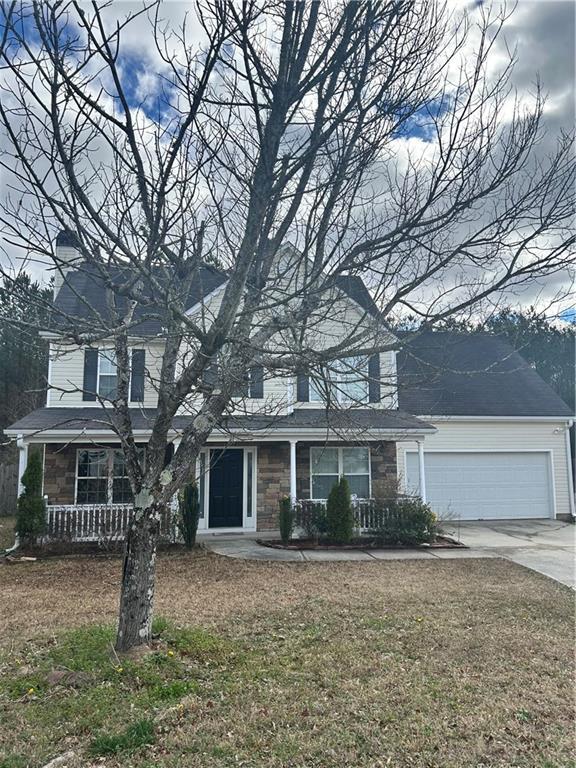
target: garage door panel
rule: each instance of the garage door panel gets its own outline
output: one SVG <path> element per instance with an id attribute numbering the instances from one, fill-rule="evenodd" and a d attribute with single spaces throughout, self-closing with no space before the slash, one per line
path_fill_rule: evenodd
<path id="1" fill-rule="evenodd" d="M 487 519 L 544 518 L 553 516 L 549 455 L 545 452 L 502 452 L 426 452 L 425 457 L 427 494 L 430 505 L 440 516 L 464 519 Z M 416 452 L 407 452 L 407 488 L 418 493 L 419 487 L 418 457 Z"/>

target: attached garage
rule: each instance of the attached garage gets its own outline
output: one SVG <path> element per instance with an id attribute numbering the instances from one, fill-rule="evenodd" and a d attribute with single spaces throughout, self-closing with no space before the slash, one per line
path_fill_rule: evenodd
<path id="1" fill-rule="evenodd" d="M 554 518 L 554 491 L 550 451 L 425 451 L 425 469 L 427 501 L 440 517 L 465 520 L 494 519 Z M 406 451 L 406 485 L 409 490 L 419 491 L 419 473 L 418 454 L 414 451 Z"/>

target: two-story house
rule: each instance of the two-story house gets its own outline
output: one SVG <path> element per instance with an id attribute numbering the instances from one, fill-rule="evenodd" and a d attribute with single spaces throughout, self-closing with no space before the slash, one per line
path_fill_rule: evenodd
<path id="1" fill-rule="evenodd" d="M 338 407 L 327 407 L 325 388 L 309 376 L 272 376 L 255 366 L 237 413 L 231 413 L 211 435 L 196 465 L 201 504 L 201 532 L 254 531 L 277 528 L 278 500 L 286 495 L 298 500 L 325 500 L 335 480 L 345 475 L 360 506 L 396 480 L 406 490 L 418 492 L 442 516 L 465 519 L 552 518 L 575 514 L 568 430 L 574 414 L 522 358 L 497 337 L 427 332 L 413 340 L 398 352 L 384 352 L 334 366 L 332 397 L 339 399 Z M 90 516 L 111 515 L 125 520 L 130 508 L 131 492 L 117 438 L 101 399 L 113 396 L 116 385 L 116 365 L 106 341 L 86 347 L 73 345 L 53 333 L 50 338 L 47 404 L 16 423 L 6 432 L 19 440 L 21 477 L 31 443 L 43 445 L 44 481 L 52 532 L 78 530 L 74 522 L 80 514 L 87 538 L 91 536 Z M 163 341 L 161 324 L 144 320 L 132 339 L 130 388 L 135 436 L 145 450 L 155 409 Z M 70 317 L 106 310 L 104 292 L 96 272 L 74 268 L 75 250 L 64 232 L 58 240 L 59 255 L 71 264 L 63 284 L 56 286 L 55 305 Z M 339 279 L 326 331 L 333 339 L 350 324 L 380 320 L 378 310 L 360 277 Z M 216 311 L 227 277 L 208 265 L 190 294 L 190 311 Z M 175 445 L 193 410 L 189 408 L 175 416 L 170 437 Z"/>

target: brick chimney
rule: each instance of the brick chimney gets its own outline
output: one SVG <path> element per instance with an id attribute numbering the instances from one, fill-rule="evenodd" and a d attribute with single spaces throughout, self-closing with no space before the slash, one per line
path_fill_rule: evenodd
<path id="1" fill-rule="evenodd" d="M 67 272 L 82 260 L 81 252 L 78 247 L 78 239 L 76 234 L 70 229 L 62 229 L 56 237 L 55 248 L 54 289 L 54 297 L 55 299 L 62 286 Z"/>

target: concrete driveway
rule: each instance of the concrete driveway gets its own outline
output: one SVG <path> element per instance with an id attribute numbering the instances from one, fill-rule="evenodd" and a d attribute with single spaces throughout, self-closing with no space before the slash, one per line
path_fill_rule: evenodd
<path id="1" fill-rule="evenodd" d="M 475 552 L 501 556 L 532 569 L 575 589 L 576 587 L 576 525 L 552 520 L 517 520 L 515 521 L 485 521 L 444 523 L 443 528 L 446 532 L 460 540 Z"/>

